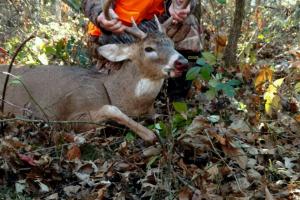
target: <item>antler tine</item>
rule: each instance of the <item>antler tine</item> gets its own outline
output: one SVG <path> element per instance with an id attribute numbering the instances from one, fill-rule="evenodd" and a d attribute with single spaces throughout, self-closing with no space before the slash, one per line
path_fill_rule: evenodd
<path id="1" fill-rule="evenodd" d="M 104 15 L 107 20 L 111 20 L 112 18 L 109 12 L 110 7 L 114 0 L 106 0 L 105 2 L 104 0 L 103 7 L 103 11 Z"/>
<path id="2" fill-rule="evenodd" d="M 145 38 L 148 35 L 145 33 L 140 29 L 138 27 L 133 17 L 131 17 L 132 27 L 130 27 L 126 26 L 125 29 L 126 32 L 133 35 L 134 36 L 141 39 Z"/>
<path id="3" fill-rule="evenodd" d="M 162 32 L 163 34 L 164 30 L 156 15 L 154 15 L 155 21 L 157 25 L 159 32 Z"/>
<path id="4" fill-rule="evenodd" d="M 125 26 L 125 32 L 134 36 L 138 38 L 142 39 L 146 37 L 146 33 L 145 33 L 141 30 L 140 30 L 136 24 L 132 16 L 131 20 L 133 25 L 132 27 Z M 110 20 L 115 17 L 113 16 L 111 16 L 109 10 L 114 0 L 105 0 L 103 4 L 103 9 L 104 15 L 107 20 Z"/>

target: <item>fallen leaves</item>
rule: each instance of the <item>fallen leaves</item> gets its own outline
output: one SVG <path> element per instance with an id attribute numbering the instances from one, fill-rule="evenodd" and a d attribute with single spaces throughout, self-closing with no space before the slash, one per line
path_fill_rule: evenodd
<path id="1" fill-rule="evenodd" d="M 140 140 L 133 137 L 128 141 L 124 134 L 117 131 L 107 132 L 103 129 L 98 132 L 94 130 L 80 134 L 54 129 L 50 126 L 41 124 L 34 126 L 21 121 L 6 124 L 6 134 L 0 142 L 0 154 L 1 170 L 7 172 L 0 176 L 0 184 L 7 182 L 19 192 L 38 196 L 42 196 L 46 199 L 86 199 L 90 200 L 99 199 L 165 199 L 171 196 L 175 199 L 188 200 L 210 199 L 215 200 L 227 198 L 232 199 L 289 199 L 298 198 L 300 173 L 298 150 L 300 146 L 299 134 L 300 128 L 299 100 L 298 85 L 293 78 L 289 79 L 288 85 L 285 77 L 276 75 L 277 79 L 273 80 L 274 72 L 268 68 L 259 72 L 255 83 L 262 93 L 257 93 L 257 89 L 247 85 L 234 99 L 222 98 L 197 102 L 196 106 L 202 112 L 195 112 L 196 116 L 191 119 L 190 111 L 193 104 L 179 103 L 174 104 L 177 112 L 186 120 L 186 124 L 191 123 L 185 127 L 173 129 L 172 127 L 165 128 L 166 131 L 172 130 L 172 134 L 166 134 L 162 137 L 160 142 L 148 147 Z M 264 96 L 271 97 L 272 114 L 276 113 L 276 118 L 272 118 L 264 112 Z M 160 122 L 153 126 L 158 129 L 163 129 Z M 276 102 L 276 96 L 280 96 L 280 101 Z"/>
<path id="2" fill-rule="evenodd" d="M 68 151 L 66 156 L 68 160 L 80 159 L 81 155 L 81 153 L 80 149 L 77 145 L 73 145 Z"/>
<path id="3" fill-rule="evenodd" d="M 254 85 L 257 91 L 259 91 L 262 85 L 263 84 L 267 81 L 272 82 L 273 76 L 273 71 L 268 67 L 264 67 L 262 68 L 261 68 L 255 80 Z"/>

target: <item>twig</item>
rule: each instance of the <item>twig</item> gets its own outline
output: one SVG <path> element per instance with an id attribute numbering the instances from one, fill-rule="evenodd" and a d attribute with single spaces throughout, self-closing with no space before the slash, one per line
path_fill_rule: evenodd
<path id="1" fill-rule="evenodd" d="M 199 190 L 186 181 L 174 171 L 175 176 L 177 177 L 179 181 L 183 183 L 184 185 L 189 187 L 193 192 L 197 192 L 195 191 Z"/>
<path id="2" fill-rule="evenodd" d="M 41 123 L 58 124 L 77 124 L 75 123 L 82 124 L 90 124 L 99 125 L 103 125 L 103 123 L 99 123 L 90 121 L 47 121 L 41 120 L 29 119 L 18 117 L 15 118 L 3 119 L 0 120 L 0 124 L 2 122 L 6 122 L 21 121 L 35 123 Z"/>
<path id="3" fill-rule="evenodd" d="M 25 111 L 31 113 L 32 113 L 32 111 L 26 108 L 21 107 L 21 106 L 16 105 L 11 102 L 4 100 L 1 98 L 0 97 L 0 101 L 3 101 L 7 104 L 13 107 L 15 107 L 23 111 L 24 112 Z"/>
<path id="4" fill-rule="evenodd" d="M 10 73 L 11 73 L 12 67 L 15 60 L 18 54 L 26 43 L 30 40 L 34 38 L 35 37 L 33 34 L 30 36 L 25 40 L 21 43 L 13 55 L 12 59 L 11 61 L 7 72 Z M 3 114 L 4 110 L 4 105 L 6 104 L 4 104 L 6 92 L 7 86 L 9 79 L 9 73 L 6 77 L 2 93 L 2 97 L 3 101 L 1 103 L 1 111 Z"/>
<path id="5" fill-rule="evenodd" d="M 254 32 L 253 30 L 253 33 L 250 38 L 246 44 L 245 46 L 244 44 L 244 47 L 238 55 L 237 57 L 240 58 L 240 57 L 251 43 L 255 38 L 255 36 L 256 36 L 258 32 L 258 28 L 256 28 Z"/>
<path id="6" fill-rule="evenodd" d="M 231 168 L 224 159 L 218 152 L 213 143 L 206 129 L 205 131 L 204 131 L 208 138 L 210 143 L 211 143 L 212 147 L 214 151 L 222 161 L 230 170 L 231 171 L 232 171 Z M 234 177 L 237 183 L 237 185 L 241 193 L 245 194 L 244 190 L 243 192 L 240 186 L 240 184 L 235 174 L 233 174 Z"/>

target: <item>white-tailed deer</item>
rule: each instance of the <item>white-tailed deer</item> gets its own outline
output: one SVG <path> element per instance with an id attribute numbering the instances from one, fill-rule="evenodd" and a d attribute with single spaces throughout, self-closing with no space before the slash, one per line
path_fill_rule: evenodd
<path id="1" fill-rule="evenodd" d="M 97 122 L 108 120 L 112 120 L 128 127 L 146 141 L 153 141 L 156 137 L 154 133 L 130 118 L 144 115 L 149 113 L 152 109 L 154 101 L 160 90 L 165 78 L 180 76 L 183 71 L 187 68 L 188 61 L 179 53 L 174 48 L 173 42 L 168 38 L 164 32 L 164 28 L 157 20 L 158 32 L 147 34 L 138 29 L 136 25 L 125 30 L 138 37 L 137 41 L 132 44 L 110 44 L 102 46 L 97 51 L 107 59 L 114 62 L 125 61 L 120 70 L 114 72 L 108 75 L 98 74 L 86 69 L 80 67 L 44 66 L 31 68 L 24 66 L 18 66 L 14 67 L 12 74 L 20 76 L 22 81 L 25 85 L 26 89 L 20 84 L 8 86 L 6 96 L 5 112 L 10 112 L 20 115 L 28 115 L 43 119 L 76 121 L 80 120 Z M 2 90 L 5 75 L 0 73 L 0 85 Z M 1 66 L 0 71 L 6 71 L 6 66 Z M 92 128 L 90 124 L 87 128 Z"/>

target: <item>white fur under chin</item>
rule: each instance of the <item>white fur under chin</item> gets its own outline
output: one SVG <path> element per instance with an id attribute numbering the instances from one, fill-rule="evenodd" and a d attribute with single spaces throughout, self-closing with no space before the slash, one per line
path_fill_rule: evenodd
<path id="1" fill-rule="evenodd" d="M 166 75 L 169 75 L 169 73 L 173 68 L 174 70 L 174 65 L 175 61 L 179 58 L 180 54 L 176 53 L 177 54 L 173 54 L 170 58 L 167 64 L 167 65 L 162 68 L 162 73 Z"/>
<path id="2" fill-rule="evenodd" d="M 159 91 L 162 86 L 164 80 L 163 79 L 157 80 L 152 80 L 144 78 L 140 80 L 139 81 L 136 86 L 135 90 L 135 94 L 138 98 L 139 97 L 150 94 L 155 93 L 155 96 Z"/>

